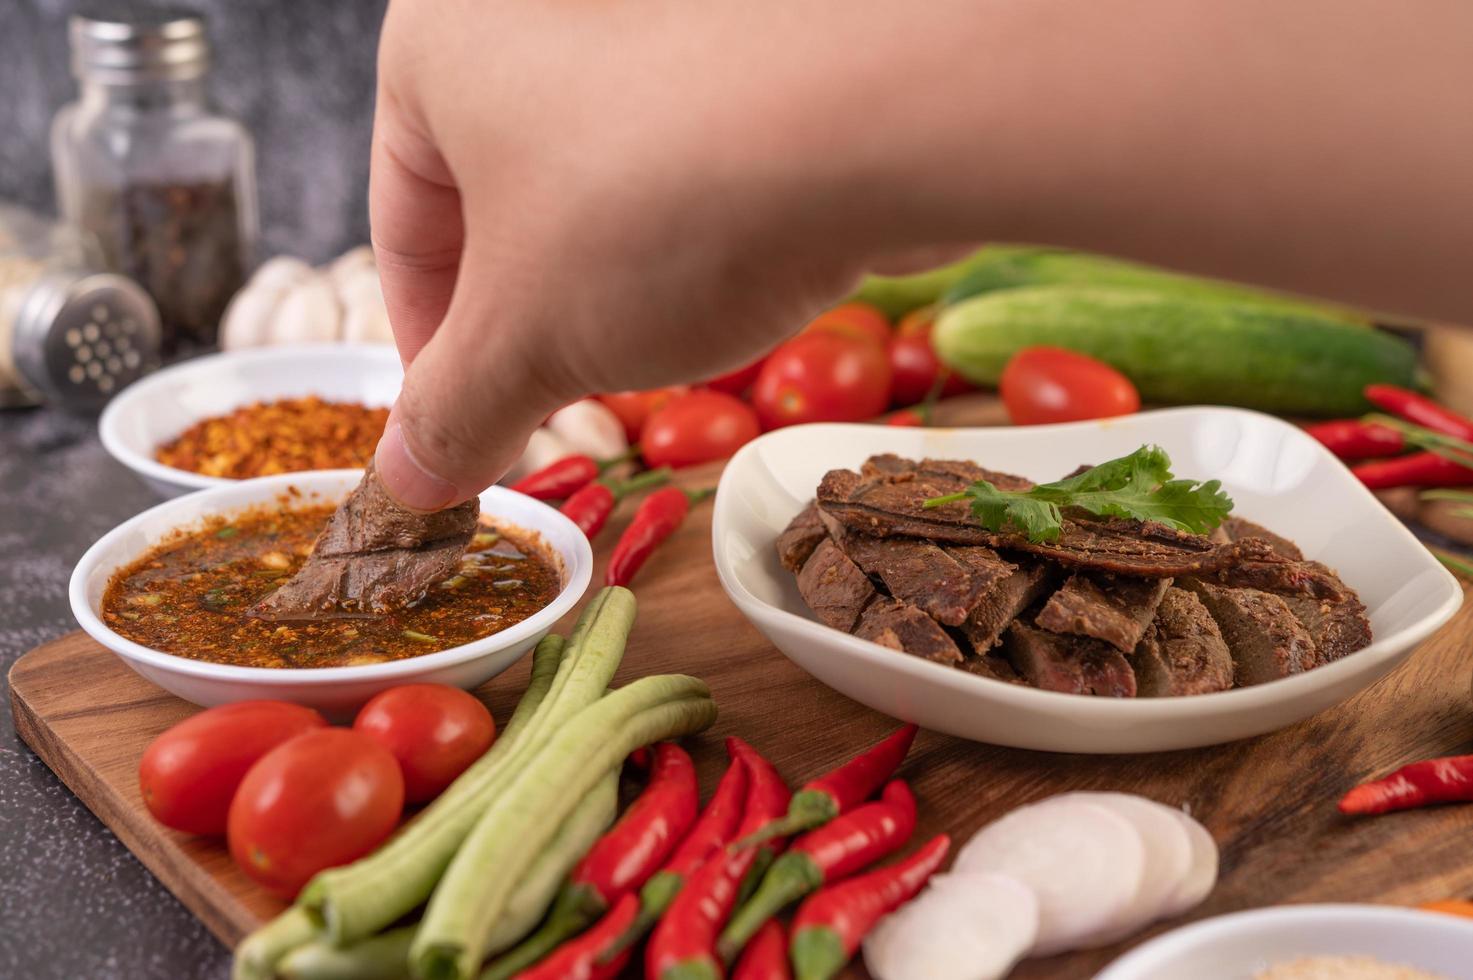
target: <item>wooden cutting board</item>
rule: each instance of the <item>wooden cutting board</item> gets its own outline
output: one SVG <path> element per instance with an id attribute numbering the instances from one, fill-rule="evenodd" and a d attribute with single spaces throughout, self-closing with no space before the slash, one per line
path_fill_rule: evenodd
<path id="1" fill-rule="evenodd" d="M 1154 755 L 1101 757 L 1046 754 L 999 748 L 923 732 L 901 774 L 911 780 L 921 803 L 917 841 L 944 830 L 960 842 L 982 825 L 1022 803 L 1072 789 L 1126 790 L 1189 809 L 1207 824 L 1222 847 L 1222 878 L 1214 894 L 1192 917 L 1280 903 L 1319 901 L 1414 903 L 1449 897 L 1473 897 L 1473 859 L 1468 848 L 1473 806 L 1445 807 L 1362 820 L 1343 819 L 1333 807 L 1338 796 L 1357 782 L 1418 758 L 1473 751 L 1473 659 L 1473 602 L 1400 668 L 1359 696 L 1304 723 L 1265 737 L 1213 748 Z M 137 762 L 150 739 L 195 710 L 143 680 L 87 636 L 77 632 L 38 648 L 15 662 L 9 680 L 16 727 L 24 740 L 163 882 L 228 945 L 281 908 L 235 870 L 221 843 L 178 835 L 153 823 L 142 805 L 136 781 Z M 738 733 L 768 755 L 795 786 L 837 764 L 896 724 L 815 682 L 772 648 L 723 595 L 710 558 L 710 508 L 707 504 L 656 554 L 635 582 L 641 612 L 616 684 L 666 670 L 692 673 L 709 681 L 722 714 L 712 730 L 689 742 L 708 796 L 724 765 L 721 738 Z M 1016 978 L 1087 978 L 1131 943 L 1023 964 Z M 526 660 L 478 691 L 503 723 L 526 682 Z M 627 506 L 600 538 L 595 582 L 602 579 L 602 560 L 629 515 Z M 685 472 L 681 481 L 692 486 L 714 484 L 720 465 Z"/>

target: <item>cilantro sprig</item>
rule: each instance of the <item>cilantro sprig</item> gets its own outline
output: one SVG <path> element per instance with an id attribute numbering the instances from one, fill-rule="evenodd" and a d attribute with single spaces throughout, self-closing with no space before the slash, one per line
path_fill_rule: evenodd
<path id="1" fill-rule="evenodd" d="M 1098 516 L 1154 521 L 1181 531 L 1204 534 L 1218 526 L 1234 507 L 1218 480 L 1199 482 L 1175 478 L 1170 470 L 1171 460 L 1164 450 L 1155 446 L 1143 446 L 1131 454 L 1101 464 L 1072 477 L 1020 491 L 1001 490 L 988 481 L 977 481 L 960 492 L 927 500 L 924 506 L 930 508 L 968 499 L 973 515 L 985 528 L 995 531 L 1015 530 L 1026 534 L 1031 543 L 1056 541 L 1062 530 L 1062 507 L 1078 508 Z"/>

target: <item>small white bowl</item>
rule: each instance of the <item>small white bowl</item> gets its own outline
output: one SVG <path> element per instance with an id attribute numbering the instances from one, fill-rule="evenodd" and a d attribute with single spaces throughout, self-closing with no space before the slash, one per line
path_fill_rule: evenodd
<path id="1" fill-rule="evenodd" d="M 1273 965 L 1310 956 L 1369 956 L 1391 964 L 1411 967 L 1459 980 L 1473 976 L 1473 922 L 1450 915 L 1389 906 L 1345 904 L 1322 904 L 1275 907 L 1215 917 L 1168 932 L 1119 958 L 1094 978 L 1098 980 L 1247 980 Z"/>
<path id="2" fill-rule="evenodd" d="M 1268 415 L 1237 409 L 1204 407 L 1166 410 L 1101 421 L 1021 428 L 925 429 L 862 425 L 816 424 L 773 431 L 742 447 L 724 470 L 715 504 L 713 536 L 716 566 L 724 588 L 738 607 L 784 654 L 827 685 L 872 708 L 952 735 L 1019 748 L 1080 753 L 1119 753 L 1173 750 L 1231 741 L 1282 728 L 1338 703 L 1384 676 L 1457 611 L 1464 595 L 1457 581 L 1324 447 L 1296 427 Z M 1056 479 L 1084 462 L 1099 462 L 1129 453 L 1143 444 L 1159 444 L 1170 454 L 1177 476 L 1221 480 L 1242 515 L 1296 540 L 1308 556 L 1334 567 L 1367 605 L 1376 642 L 1338 662 L 1264 685 L 1190 697 L 1119 699 L 1062 694 L 999 682 L 897 652 L 819 624 L 799 596 L 793 576 L 778 563 L 773 542 L 789 521 L 812 497 L 822 475 L 833 468 L 856 468 L 870 454 L 966 459 L 1040 480 Z"/>
<path id="3" fill-rule="evenodd" d="M 490 636 L 454 648 L 386 663 L 324 668 L 264 668 L 215 664 L 155 650 L 120 636 L 106 625 L 99 612 L 103 593 L 112 573 L 136 559 L 177 528 L 195 526 L 208 518 L 276 500 L 289 486 L 301 491 L 305 502 L 336 503 L 360 481 L 361 470 L 332 470 L 237 481 L 161 503 L 116 527 L 95 543 L 80 559 L 70 580 L 69 597 L 74 616 L 89 635 L 122 658 L 137 673 L 183 699 L 205 707 L 248 699 L 278 699 L 304 704 L 338 717 L 355 709 L 375 693 L 403 683 L 432 682 L 472 689 L 503 671 L 534 646 L 580 599 L 590 583 L 593 556 L 587 539 L 575 525 L 555 509 L 514 491 L 493 487 L 480 494 L 483 513 L 538 534 L 563 563 L 563 588 L 550 604 L 527 619 Z"/>
<path id="4" fill-rule="evenodd" d="M 402 386 L 403 372 L 396 350 L 390 345 L 333 343 L 274 347 L 207 355 L 177 364 L 131 384 L 109 403 L 99 419 L 99 434 L 106 451 L 164 497 L 172 497 L 194 490 L 236 483 L 233 479 L 209 476 L 165 465 L 155 459 L 156 449 L 199 421 L 226 414 L 246 404 L 315 395 L 329 401 L 357 402 L 372 407 L 390 407 Z"/>

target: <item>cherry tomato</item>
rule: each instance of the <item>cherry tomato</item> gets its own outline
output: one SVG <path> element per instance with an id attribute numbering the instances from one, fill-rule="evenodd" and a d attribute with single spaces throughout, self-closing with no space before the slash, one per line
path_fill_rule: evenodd
<path id="1" fill-rule="evenodd" d="M 1000 392 L 1013 424 L 1024 425 L 1070 421 L 1126 415 L 1140 410 L 1140 396 L 1130 380 L 1111 366 L 1086 355 L 1060 348 L 1040 346 L 1019 350 L 1007 363 L 1000 380 Z"/>
<path id="2" fill-rule="evenodd" d="M 404 781 L 398 763 L 386 748 L 362 733 L 340 728 L 324 728 L 303 733 L 271 750 L 250 769 L 233 798 L 228 817 L 228 842 L 231 855 L 245 874 L 275 893 L 291 899 L 316 872 L 350 862 L 374 850 L 395 829 L 404 804 Z"/>
<path id="3" fill-rule="evenodd" d="M 966 392 L 973 388 L 965 379 L 955 372 L 947 370 L 936 355 L 930 339 L 934 323 L 934 308 L 924 307 L 907 315 L 887 349 L 894 377 L 892 399 L 895 406 L 906 406 L 918 403 L 928 398 L 941 371 L 947 371 L 947 378 L 938 395 L 943 398 Z"/>
<path id="4" fill-rule="evenodd" d="M 741 396 L 749 389 L 759 373 L 766 357 L 763 357 L 741 368 L 716 377 L 704 382 L 704 387 L 720 392 L 736 396 Z"/>
<path id="5" fill-rule="evenodd" d="M 279 701 L 244 701 L 207 709 L 177 724 L 158 736 L 147 748 L 138 767 L 141 794 L 152 816 L 165 826 L 191 834 L 224 835 L 227 827 L 227 816 L 233 796 L 251 766 L 275 747 L 302 733 L 328 724 L 322 716 L 310 708 Z"/>
<path id="6" fill-rule="evenodd" d="M 636 442 L 649 415 L 675 397 L 689 390 L 686 385 L 638 391 L 629 391 L 601 394 L 596 398 L 616 414 L 623 424 L 627 438 L 631 444 Z"/>
<path id="7" fill-rule="evenodd" d="M 819 421 L 861 421 L 877 416 L 889 405 L 891 370 L 885 351 L 877 345 L 849 338 L 835 332 L 813 331 L 786 342 L 768 358 L 753 389 L 753 405 L 764 428 Z"/>
<path id="8" fill-rule="evenodd" d="M 891 337 L 890 321 L 878 308 L 862 302 L 850 302 L 832 308 L 821 314 L 804 327 L 804 333 L 815 331 L 833 330 L 852 337 L 857 336 L 870 339 L 882 348 L 887 345 Z"/>
<path id="9" fill-rule="evenodd" d="M 381 744 L 397 760 L 403 774 L 406 800 L 412 803 L 426 802 L 439 794 L 490 747 L 496 735 L 493 717 L 480 700 L 458 688 L 437 684 L 409 684 L 385 690 L 368 701 L 356 717 L 352 728 Z"/>
<path id="10" fill-rule="evenodd" d="M 727 457 L 761 433 L 761 428 L 756 415 L 746 403 L 731 395 L 709 390 L 696 390 L 675 399 L 649 417 L 641 433 L 639 442 L 644 460 L 650 467 L 669 466 L 678 468 Z"/>

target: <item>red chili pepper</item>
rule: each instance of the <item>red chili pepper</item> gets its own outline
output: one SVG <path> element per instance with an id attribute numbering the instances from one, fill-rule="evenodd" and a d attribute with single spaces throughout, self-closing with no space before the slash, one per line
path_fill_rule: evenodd
<path id="1" fill-rule="evenodd" d="M 594 538 L 604 526 L 619 500 L 633 492 L 660 485 L 668 479 L 671 471 L 667 468 L 661 468 L 636 475 L 628 480 L 613 484 L 600 480 L 589 483 L 573 494 L 563 504 L 560 511 L 577 525 L 589 539 Z"/>
<path id="2" fill-rule="evenodd" d="M 924 427 L 928 425 L 926 414 L 921 408 L 907 408 L 894 412 L 885 423 L 889 426 L 898 427 Z"/>
<path id="3" fill-rule="evenodd" d="M 562 458 L 525 476 L 511 485 L 510 489 L 544 501 L 565 498 L 599 477 L 601 470 L 598 461 L 584 454 L 574 454 Z"/>
<path id="4" fill-rule="evenodd" d="M 863 938 L 879 920 L 915 896 L 945 859 L 950 846 L 950 838 L 943 834 L 934 838 L 906 859 L 820 890 L 807 898 L 799 908 L 793 921 L 790 957 L 798 980 L 828 980 L 840 972 L 858 949 Z"/>
<path id="5" fill-rule="evenodd" d="M 874 746 L 827 774 L 806 784 L 794 797 L 788 813 L 770 826 L 738 842 L 739 847 L 749 846 L 775 836 L 783 836 L 818 827 L 870 797 L 894 772 L 906 755 L 917 733 L 917 725 L 907 724 Z"/>
<path id="6" fill-rule="evenodd" d="M 630 523 L 616 545 L 607 567 L 605 581 L 608 586 L 627 586 L 657 546 L 677 530 L 694 504 L 712 494 L 714 490 L 691 492 L 673 486 L 653 492 L 641 502 Z"/>
<path id="7" fill-rule="evenodd" d="M 624 896 L 642 887 L 686 834 L 696 817 L 698 790 L 694 767 L 689 755 L 674 743 L 662 742 L 656 746 L 649 785 L 608 832 L 596 842 L 563 883 L 542 926 L 496 960 L 481 974 L 482 980 L 501 980 L 541 960 L 568 938 L 582 932 Z"/>
<path id="8" fill-rule="evenodd" d="M 693 827 L 659 871 L 648 880 L 640 891 L 640 913 L 616 948 L 617 953 L 631 946 L 646 934 L 665 911 L 691 875 L 714 854 L 723 849 L 733 840 L 741 820 L 748 791 L 748 774 L 746 765 L 734 750 L 734 739 L 727 738 L 727 755 L 733 759 L 719 782 L 711 799 Z"/>
<path id="9" fill-rule="evenodd" d="M 628 950 L 603 962 L 605 952 L 626 930 L 637 914 L 639 901 L 632 893 L 626 895 L 593 927 L 576 938 L 566 943 L 536 965 L 515 975 L 516 980 L 608 980 L 618 975 L 626 965 L 630 955 Z"/>
<path id="10" fill-rule="evenodd" d="M 787 935 L 779 919 L 769 919 L 746 947 L 732 974 L 732 980 L 792 980 L 787 957 Z"/>
<path id="11" fill-rule="evenodd" d="M 1307 426 L 1305 431 L 1328 448 L 1338 457 L 1344 460 L 1357 460 L 1393 456 L 1406 450 L 1406 443 L 1403 434 L 1387 426 L 1366 422 L 1356 419 L 1343 419 Z"/>
<path id="12" fill-rule="evenodd" d="M 796 840 L 770 867 L 754 895 L 738 910 L 716 944 L 724 960 L 731 961 L 763 924 L 783 908 L 825 884 L 836 881 L 862 869 L 903 846 L 913 832 L 916 820 L 916 800 L 904 781 L 896 780 L 887 785 L 880 801 L 862 805 Z"/>
<path id="13" fill-rule="evenodd" d="M 1342 813 L 1358 815 L 1373 815 L 1438 803 L 1473 801 L 1473 754 L 1431 759 L 1413 763 L 1401 768 L 1384 778 L 1357 786 L 1341 799 L 1338 806 Z"/>
<path id="14" fill-rule="evenodd" d="M 1367 400 L 1386 411 L 1431 430 L 1473 442 L 1473 421 L 1416 392 L 1395 386 L 1376 384 L 1365 387 L 1364 394 Z"/>
<path id="15" fill-rule="evenodd" d="M 711 856 L 688 880 L 654 930 L 646 954 L 646 975 L 654 980 L 721 980 L 725 968 L 715 952 L 716 937 L 737 903 L 743 880 L 767 849 L 747 848 L 734 852 L 724 849 Z M 745 763 L 749 778 L 746 812 L 740 831 L 753 831 L 785 813 L 792 794 L 771 764 L 738 738 L 731 741 L 735 755 Z"/>
<path id="16" fill-rule="evenodd" d="M 1417 452 L 1405 456 L 1363 463 L 1352 467 L 1352 471 L 1369 489 L 1388 489 L 1407 486 L 1434 487 L 1473 485 L 1473 469 L 1431 452 Z"/>

